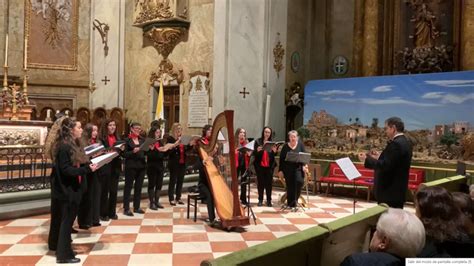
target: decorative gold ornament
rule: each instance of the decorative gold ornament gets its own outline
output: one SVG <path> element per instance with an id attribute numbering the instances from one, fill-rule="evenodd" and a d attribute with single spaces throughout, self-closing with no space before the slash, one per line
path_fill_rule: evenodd
<path id="1" fill-rule="evenodd" d="M 154 27 L 143 34 L 147 37 L 153 42 L 153 46 L 156 48 L 160 55 L 162 55 L 166 59 L 176 46 L 180 42 L 182 41 L 187 33 L 187 29 L 183 27 L 171 27 L 159 28 Z"/>
<path id="2" fill-rule="evenodd" d="M 279 39 L 280 32 L 279 34 L 278 32 L 278 36 L 277 38 L 278 40 L 274 48 L 273 49 L 274 61 L 273 66 L 277 74 L 278 79 L 279 77 L 279 72 L 284 68 L 282 63 L 285 50 L 282 45 Z"/>
<path id="3" fill-rule="evenodd" d="M 162 78 L 163 80 L 163 85 L 167 86 L 170 85 L 175 80 L 178 85 L 183 82 L 184 76 L 183 70 L 181 69 L 176 70 L 173 65 L 170 61 L 169 59 L 163 59 L 160 63 L 159 67 L 158 72 L 152 72 L 150 78 L 150 82 L 151 86 L 154 86 L 157 81 L 159 83 Z"/>
<path id="4" fill-rule="evenodd" d="M 151 21 L 156 20 L 168 19 L 174 16 L 169 5 L 169 1 L 156 4 L 156 3 L 149 1 L 146 3 L 137 3 L 136 9 L 139 8 L 141 9 L 135 20 L 134 24 L 140 24 Z"/>

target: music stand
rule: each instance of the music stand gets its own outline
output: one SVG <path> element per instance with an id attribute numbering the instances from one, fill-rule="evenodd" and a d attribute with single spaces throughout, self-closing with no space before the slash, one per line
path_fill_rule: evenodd
<path id="1" fill-rule="evenodd" d="M 255 225 L 257 225 L 256 221 L 256 217 L 252 208 L 250 204 L 250 183 L 251 185 L 250 179 L 250 175 L 248 169 L 246 169 L 244 173 L 245 174 L 242 174 L 241 178 L 245 176 L 247 177 L 247 181 L 242 182 L 239 184 L 244 185 L 248 186 L 247 187 L 247 204 L 244 204 L 244 210 L 247 209 L 247 215 L 249 218 L 251 213 L 254 221 Z"/>
<path id="2" fill-rule="evenodd" d="M 362 176 L 353 163 L 350 159 L 349 157 L 346 157 L 335 160 L 336 164 L 340 167 L 343 173 L 347 179 L 353 182 L 353 186 L 355 192 L 356 186 L 355 179 Z M 355 214 L 355 208 L 356 202 L 355 193 L 353 196 L 353 214 Z"/>
<path id="3" fill-rule="evenodd" d="M 300 152 L 288 152 L 286 155 L 285 161 L 290 162 L 303 164 L 304 165 L 309 163 L 311 158 L 311 154 L 310 153 Z M 293 211 L 296 212 L 296 211 L 301 208 L 305 212 L 305 208 L 298 202 L 297 192 L 296 179 L 295 177 L 294 184 L 294 192 L 296 204 L 295 203 L 296 207 L 293 207 Z M 283 210 L 288 209 L 290 204 L 288 201 L 288 192 L 287 194 L 287 205 L 282 207 L 284 208 L 280 209 Z"/>

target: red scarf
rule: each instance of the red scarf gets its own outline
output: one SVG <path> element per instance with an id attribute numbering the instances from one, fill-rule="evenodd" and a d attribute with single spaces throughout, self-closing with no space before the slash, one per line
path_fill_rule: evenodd
<path id="1" fill-rule="evenodd" d="M 270 159 L 267 151 L 265 150 L 264 149 L 263 154 L 261 162 L 261 166 L 264 167 L 269 167 L 270 165 Z"/>
<path id="2" fill-rule="evenodd" d="M 160 142 L 158 140 L 156 143 L 155 141 L 154 147 L 157 151 L 160 146 Z"/>
<path id="3" fill-rule="evenodd" d="M 180 164 L 184 164 L 185 162 L 184 156 L 185 154 L 184 149 L 184 145 L 182 144 L 179 145 L 180 157 L 179 162 Z"/>
<path id="4" fill-rule="evenodd" d="M 131 139 L 136 139 L 140 136 L 138 134 L 131 132 L 133 133 L 131 133 L 127 136 Z"/>
<path id="5" fill-rule="evenodd" d="M 90 144 L 94 144 L 97 143 L 96 138 L 91 138 L 90 142 L 92 143 Z"/>
<path id="6" fill-rule="evenodd" d="M 82 176 L 78 175 L 77 177 L 78 179 L 78 183 L 81 184 L 82 180 Z M 78 162 L 76 165 L 77 168 L 80 168 L 80 164 Z"/>
<path id="7" fill-rule="evenodd" d="M 109 147 L 111 147 L 115 144 L 116 140 L 116 136 L 112 134 L 107 136 L 107 140 L 109 145 Z"/>
<path id="8" fill-rule="evenodd" d="M 245 164 L 245 168 L 248 169 L 249 165 L 250 157 L 246 152 L 244 156 Z"/>

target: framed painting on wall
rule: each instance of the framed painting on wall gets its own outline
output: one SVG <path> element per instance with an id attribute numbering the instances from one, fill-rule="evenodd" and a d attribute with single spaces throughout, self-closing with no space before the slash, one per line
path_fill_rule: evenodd
<path id="1" fill-rule="evenodd" d="M 24 39 L 26 51 L 25 54 L 25 62 L 27 67 L 33 68 L 72 70 L 77 70 L 78 40 L 78 0 L 57 0 L 53 1 L 47 0 L 25 0 L 25 35 Z"/>

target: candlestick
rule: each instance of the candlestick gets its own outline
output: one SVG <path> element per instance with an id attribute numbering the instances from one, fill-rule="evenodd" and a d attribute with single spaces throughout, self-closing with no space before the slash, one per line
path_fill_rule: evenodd
<path id="1" fill-rule="evenodd" d="M 29 104 L 28 94 L 27 87 L 28 87 L 27 83 L 28 77 L 27 73 L 27 69 L 25 67 L 24 71 L 25 71 L 23 82 L 23 95 L 25 104 Z"/>
<path id="2" fill-rule="evenodd" d="M 25 40 L 24 55 L 24 70 L 27 70 L 27 57 L 28 45 L 28 41 L 27 36 L 25 36 Z"/>
<path id="3" fill-rule="evenodd" d="M 5 45 L 5 59 L 4 66 L 8 66 L 8 42 L 9 44 L 8 37 L 8 33 L 6 34 Z"/>

